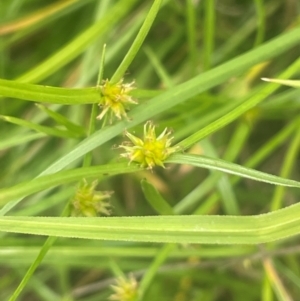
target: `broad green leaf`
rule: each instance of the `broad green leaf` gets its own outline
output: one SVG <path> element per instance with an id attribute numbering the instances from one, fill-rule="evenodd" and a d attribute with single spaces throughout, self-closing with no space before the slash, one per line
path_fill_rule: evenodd
<path id="1" fill-rule="evenodd" d="M 279 240 L 292 236 L 299 235 L 300 231 L 300 203 L 271 213 L 254 216 L 158 216 L 136 217 L 104 217 L 98 218 L 32 217 L 0 216 L 0 228 L 1 232 L 19 233 L 35 235 L 42 235 L 100 240 L 147 242 L 176 243 L 215 244 L 259 244 Z"/>

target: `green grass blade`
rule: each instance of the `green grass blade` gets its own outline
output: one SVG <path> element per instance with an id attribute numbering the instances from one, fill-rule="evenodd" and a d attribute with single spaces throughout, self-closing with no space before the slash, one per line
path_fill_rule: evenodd
<path id="1" fill-rule="evenodd" d="M 277 79 L 265 78 L 261 78 L 263 81 L 275 83 L 283 85 L 292 87 L 296 88 L 300 88 L 300 81 L 298 80 L 291 80 Z"/>
<path id="2" fill-rule="evenodd" d="M 98 106 L 95 104 L 93 104 L 91 109 L 91 113 L 89 122 L 88 131 L 88 136 L 92 135 L 95 131 L 96 125 L 96 119 L 98 111 Z M 103 77 L 104 70 L 105 56 L 106 48 L 106 44 L 104 44 L 102 50 L 99 66 L 97 81 L 97 86 L 98 88 L 101 84 Z M 83 164 L 84 167 L 90 166 L 92 161 L 92 152 L 88 152 L 84 157 Z"/>
<path id="3" fill-rule="evenodd" d="M 142 189 L 145 196 L 150 205 L 160 214 L 163 215 L 173 215 L 174 213 L 172 208 L 152 184 L 147 181 L 148 180 L 143 179 L 141 182 Z"/>
<path id="4" fill-rule="evenodd" d="M 135 57 L 143 43 L 155 19 L 160 7 L 162 2 L 164 1 L 160 0 L 155 0 L 147 16 L 146 17 L 144 22 L 129 50 L 118 68 L 115 72 L 110 81 L 113 83 L 116 83 L 121 80 L 125 73 L 127 69 Z"/>
<path id="5" fill-rule="evenodd" d="M 282 165 L 282 169 L 280 173 L 281 177 L 288 177 L 295 166 L 297 166 L 297 158 L 299 153 L 300 143 L 300 129 L 298 129 L 288 149 Z M 277 186 L 275 190 L 273 198 L 271 202 L 271 210 L 277 210 L 281 208 L 282 207 L 283 199 L 285 191 L 285 188 L 281 186 Z"/>
<path id="6" fill-rule="evenodd" d="M 210 69 L 211 63 L 212 54 L 214 49 L 215 29 L 215 15 L 216 11 L 215 2 L 214 0 L 206 0 L 204 3 L 205 16 L 204 19 L 204 69 L 206 70 Z"/>
<path id="7" fill-rule="evenodd" d="M 12 147 L 24 144 L 33 140 L 35 140 L 41 138 L 46 137 L 46 134 L 40 133 L 26 133 L 19 135 L 15 135 L 8 139 L 4 139 L 1 141 L 0 142 L 0 150 L 3 150 Z"/>
<path id="8" fill-rule="evenodd" d="M 31 129 L 37 131 L 37 132 L 46 134 L 51 136 L 67 138 L 78 138 L 83 135 L 79 133 L 79 134 L 64 130 L 57 129 L 53 127 L 50 127 L 44 126 L 22 119 L 9 116 L 4 116 L 0 115 L 0 119 L 1 119 L 8 122 L 19 125 L 23 127 Z"/>
<path id="9" fill-rule="evenodd" d="M 0 190 L 0 203 L 1 205 L 5 204 L 9 201 L 18 198 L 26 196 L 39 191 L 64 184 L 72 182 L 79 181 L 83 178 L 94 178 L 105 177 L 114 175 L 118 174 L 136 172 L 142 170 L 142 168 L 132 164 L 130 166 L 126 163 L 118 163 L 116 164 L 109 164 L 101 166 L 97 166 L 81 168 L 63 171 L 58 173 L 37 178 L 31 181 L 21 183 L 16 185 L 9 188 L 5 188 Z"/>
<path id="10" fill-rule="evenodd" d="M 39 265 L 43 258 L 47 253 L 47 252 L 51 247 L 53 244 L 57 239 L 57 237 L 49 237 L 46 241 L 38 256 L 38 258 L 31 264 L 30 268 L 27 272 L 23 277 L 19 285 L 8 300 L 9 301 L 15 301 L 23 290 L 32 276 L 34 272 Z"/>
<path id="11" fill-rule="evenodd" d="M 62 237 L 80 238 L 98 240 L 125 241 L 148 242 L 179 243 L 216 244 L 259 244 L 283 239 L 300 234 L 300 205 L 298 204 L 271 213 L 254 216 L 159 216 L 137 217 L 106 217 L 98 218 L 26 217 L 0 216 L 0 228 L 2 232 L 31 234 L 34 235 L 46 235 Z"/>
<path id="12" fill-rule="evenodd" d="M 68 105 L 83 104 L 98 103 L 100 96 L 97 88 L 72 89 L 46 86 L 23 83 L 16 81 L 0 79 L 0 95 L 7 97 L 15 98 L 20 99 L 42 103 L 48 103 Z"/>
<path id="13" fill-rule="evenodd" d="M 67 118 L 63 115 L 44 106 L 39 104 L 36 104 L 36 105 L 39 109 L 43 111 L 50 117 L 54 120 L 60 125 L 62 125 L 71 132 L 73 132 L 75 135 L 80 137 L 85 136 L 85 130 L 83 127 L 76 124 L 72 122 Z"/>
<path id="14" fill-rule="evenodd" d="M 240 213 L 239 206 L 231 184 L 227 175 L 221 174 L 221 176 L 217 182 L 216 185 L 218 189 L 219 193 L 222 197 L 223 208 L 228 215 L 239 215 Z M 204 154 L 214 158 L 218 159 L 218 155 L 216 149 L 215 151 L 214 145 L 207 139 L 203 139 L 205 140 L 201 141 L 201 146 L 204 150 Z M 212 171 L 212 176 L 214 172 L 218 174 L 220 172 Z"/>
<path id="15" fill-rule="evenodd" d="M 263 42 L 265 34 L 265 20 L 266 16 L 264 4 L 265 6 L 265 4 L 263 0 L 254 0 L 255 4 L 257 16 L 257 31 L 254 46 L 255 47 L 259 45 Z"/>
<path id="16" fill-rule="evenodd" d="M 186 31 L 187 36 L 189 51 L 190 69 L 193 76 L 196 74 L 197 66 L 197 58 L 198 54 L 197 47 L 197 26 L 196 22 L 197 14 L 197 4 L 195 3 L 191 0 L 186 0 L 186 23 L 187 33 Z"/>
<path id="17" fill-rule="evenodd" d="M 219 173 L 214 173 L 201 182 L 196 188 L 189 193 L 179 202 L 175 205 L 173 209 L 176 214 L 181 214 L 186 213 L 187 210 L 194 205 L 214 188 L 217 182 L 221 178 L 221 174 Z"/>
<path id="18" fill-rule="evenodd" d="M 106 257 L 136 259 L 141 258 L 145 259 L 155 257 L 159 251 L 161 247 L 160 245 L 146 246 L 124 246 L 122 247 L 105 245 L 95 241 L 91 244 L 86 244 L 78 245 L 76 240 L 66 240 L 65 243 L 61 243 L 60 245 L 54 245 L 49 251 L 47 256 L 43 261 L 47 263 L 53 263 L 58 257 L 61 258 L 60 264 L 64 263 L 67 265 L 71 264 L 76 266 L 77 264 L 81 265 L 81 260 L 90 259 L 97 257 Z M 23 245 L 26 243 L 26 239 L 17 239 L 13 240 L 8 238 L 6 239 L 3 238 L 0 250 L 0 263 L 2 264 L 6 262 L 19 264 L 21 262 L 26 265 L 30 264 L 37 255 L 44 238 L 39 239 L 35 236 L 35 242 L 39 244 L 39 246 L 34 245 L 24 249 Z M 201 258 L 226 258 L 234 256 L 253 255 L 257 250 L 254 246 L 203 246 L 201 249 Z M 199 256 L 199 249 L 195 248 L 175 248 L 170 255 L 171 258 L 182 259 Z M 89 260 L 92 267 L 95 264 Z"/>
<path id="19" fill-rule="evenodd" d="M 188 154 L 175 154 L 166 160 L 166 163 L 187 164 L 199 167 L 222 171 L 228 173 L 247 178 L 258 181 L 265 182 L 270 184 L 300 188 L 300 182 L 283 178 L 273 175 L 265 173 L 255 170 L 239 165 L 219 159 L 196 155 Z"/>
<path id="20" fill-rule="evenodd" d="M 168 74 L 164 67 L 155 53 L 150 47 L 146 46 L 145 45 L 144 50 L 150 62 L 156 73 L 160 79 L 164 87 L 170 88 L 174 86 L 172 80 Z"/>
<path id="21" fill-rule="evenodd" d="M 12 295 L 9 299 L 9 301 L 15 301 L 23 290 L 33 275 L 38 266 L 39 266 L 49 250 L 55 242 L 57 239 L 57 237 L 48 237 L 39 252 L 36 258 L 32 263 L 16 289 Z M 69 204 L 67 204 L 61 216 L 68 216 L 69 212 Z"/>
<path id="22" fill-rule="evenodd" d="M 143 301 L 145 293 L 148 288 L 153 280 L 158 270 L 164 262 L 170 255 L 171 252 L 175 249 L 176 245 L 172 244 L 168 244 L 164 246 L 163 246 L 156 256 L 151 264 L 148 268 L 147 271 L 141 281 L 139 287 L 138 292 L 138 296 L 137 301 Z"/>

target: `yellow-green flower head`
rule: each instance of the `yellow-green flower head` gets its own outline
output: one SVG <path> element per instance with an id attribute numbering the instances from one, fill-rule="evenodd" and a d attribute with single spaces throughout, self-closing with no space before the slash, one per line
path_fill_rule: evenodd
<path id="1" fill-rule="evenodd" d="M 123 117 L 127 118 L 126 110 L 128 104 L 138 104 L 129 94 L 130 91 L 134 89 L 133 82 L 126 84 L 125 85 L 122 78 L 118 83 L 114 84 L 110 83 L 108 79 L 105 79 L 100 87 L 101 97 L 99 105 L 102 109 L 102 111 L 97 118 L 102 119 L 106 113 L 110 114 L 110 119 L 111 121 L 114 114 L 119 120 Z"/>
<path id="2" fill-rule="evenodd" d="M 107 199 L 111 197 L 112 192 L 108 191 L 96 191 L 95 189 L 98 183 L 98 180 L 89 183 L 84 179 L 79 185 L 77 189 L 76 193 L 74 197 L 71 201 L 71 216 L 79 216 L 94 217 L 100 215 L 98 214 L 110 215 L 110 205 Z"/>
<path id="3" fill-rule="evenodd" d="M 171 133 L 167 128 L 157 137 L 155 131 L 155 125 L 151 124 L 153 123 L 149 121 L 144 125 L 144 131 L 143 140 L 137 137 L 126 131 L 125 135 L 131 140 L 132 144 L 124 144 L 119 146 L 127 151 L 120 156 L 127 158 L 132 162 L 133 161 L 139 163 L 143 167 L 152 169 L 156 165 L 164 167 L 163 163 L 167 158 L 171 154 L 179 150 L 179 147 L 170 147 L 173 137 L 169 137 Z"/>
<path id="4" fill-rule="evenodd" d="M 109 298 L 109 300 L 122 301 L 135 301 L 137 298 L 137 290 L 138 284 L 134 277 L 130 276 L 128 279 L 122 277 L 117 279 L 116 284 L 111 286 L 114 291 L 114 295 L 113 293 Z"/>

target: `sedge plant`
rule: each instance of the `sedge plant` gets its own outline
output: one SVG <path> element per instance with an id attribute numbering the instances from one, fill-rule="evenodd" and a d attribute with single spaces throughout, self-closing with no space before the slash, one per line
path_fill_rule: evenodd
<path id="1" fill-rule="evenodd" d="M 300 140 L 299 72 L 300 62 L 297 53 L 300 31 L 297 9 L 289 9 L 285 1 L 232 1 L 224 5 L 214 0 L 200 1 L 76 0 L 44 2 L 19 0 L 0 2 L 0 179 L 0 274 L 0 300 L 117 300 L 122 301 L 183 300 L 242 300 L 246 301 L 297 300 L 299 294 L 300 272 L 299 259 L 300 207 L 298 203 L 300 195 L 299 154 Z"/>

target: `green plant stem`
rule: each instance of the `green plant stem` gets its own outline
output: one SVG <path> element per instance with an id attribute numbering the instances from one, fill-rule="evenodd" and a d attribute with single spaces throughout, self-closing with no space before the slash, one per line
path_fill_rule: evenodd
<path id="1" fill-rule="evenodd" d="M 196 74 L 197 60 L 197 50 L 196 27 L 196 8 L 194 5 L 192 0 L 186 0 L 186 11 L 187 35 L 189 50 L 190 64 L 191 74 L 194 76 Z"/>
<path id="2" fill-rule="evenodd" d="M 205 8 L 204 29 L 204 69 L 206 70 L 210 69 L 211 64 L 211 60 L 214 47 L 215 24 L 215 1 L 213 0 L 206 0 L 204 3 Z"/>
<path id="3" fill-rule="evenodd" d="M 15 301 L 19 296 L 23 290 L 34 273 L 36 269 L 40 264 L 47 253 L 51 247 L 56 241 L 59 237 L 51 236 L 46 239 L 46 240 L 39 252 L 39 253 L 36 258 L 30 266 L 26 273 L 22 279 L 22 280 L 12 295 L 9 299 L 9 301 Z M 69 203 L 67 203 L 61 214 L 61 217 L 65 217 L 69 215 Z"/>
<path id="4" fill-rule="evenodd" d="M 96 120 L 98 105 L 93 103 L 90 119 L 88 131 L 88 136 L 92 135 L 95 131 L 96 125 Z M 103 78 L 104 70 L 105 57 L 106 45 L 104 44 L 103 46 L 102 53 L 100 61 L 99 70 L 97 79 L 97 83 L 96 87 L 99 88 Z M 91 165 L 92 159 L 92 152 L 87 152 L 89 153 L 85 154 L 83 163 L 83 167 L 87 167 Z M 99 92 L 99 103 L 100 101 L 100 96 L 101 98 L 100 91 Z"/>
<path id="5" fill-rule="evenodd" d="M 265 15 L 264 0 L 254 0 L 257 14 L 257 30 L 254 46 L 255 47 L 261 44 L 263 41 L 265 33 L 265 20 L 266 16 Z"/>
<path id="6" fill-rule="evenodd" d="M 285 178 L 289 176 L 296 163 L 298 154 L 299 154 L 300 140 L 300 129 L 298 129 L 298 130 L 295 134 L 285 157 L 284 160 L 280 174 L 281 177 Z M 280 209 L 282 206 L 283 199 L 285 191 L 286 190 L 282 187 L 278 186 L 275 190 L 272 201 L 271 202 L 271 209 L 272 211 Z"/>
<path id="7" fill-rule="evenodd" d="M 172 244 L 168 244 L 164 246 L 163 246 L 156 256 L 155 257 L 153 261 L 148 268 L 140 283 L 138 292 L 138 296 L 137 301 L 141 301 L 144 300 L 144 296 L 146 291 L 150 285 L 150 284 L 153 280 L 155 276 L 155 275 L 162 264 L 168 257 L 173 250 L 175 249 L 176 245 Z"/>
<path id="8" fill-rule="evenodd" d="M 155 19 L 160 7 L 162 3 L 162 0 L 155 0 L 139 32 L 136 38 L 132 44 L 129 50 L 118 68 L 115 72 L 111 79 L 111 83 L 116 83 L 120 81 L 124 75 L 127 69 L 135 57 L 137 53 L 142 45 Z"/>

